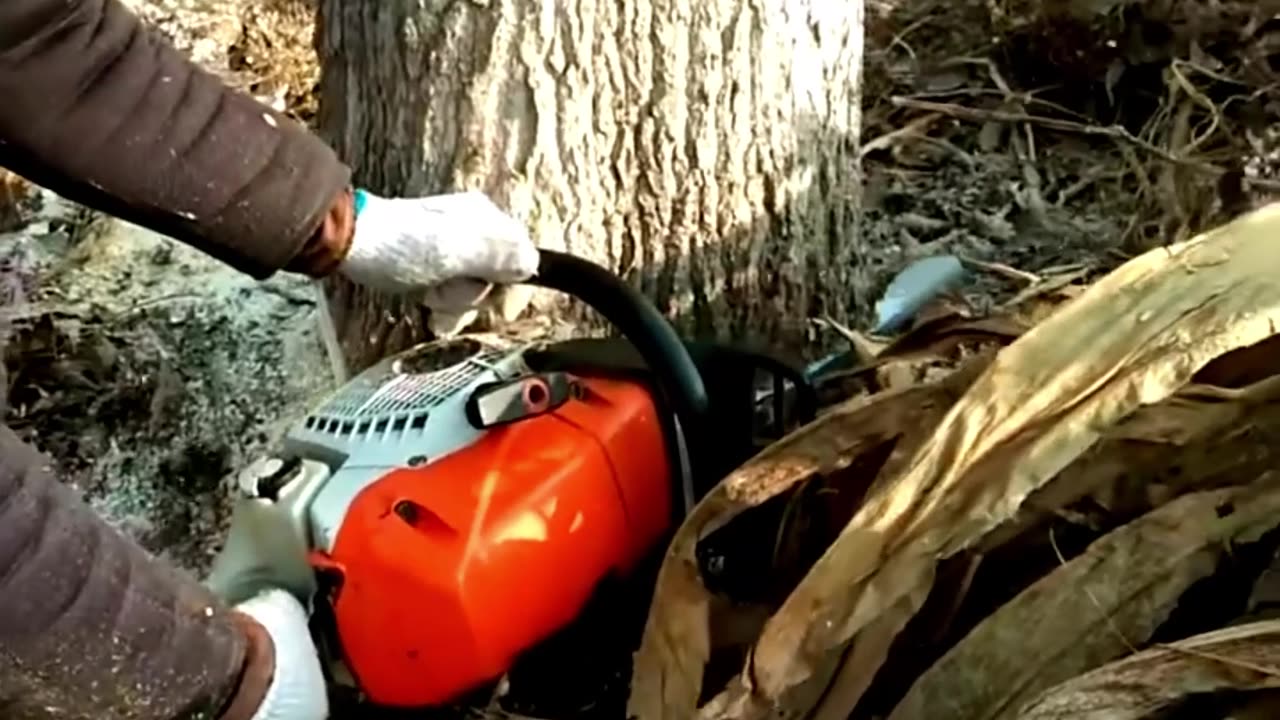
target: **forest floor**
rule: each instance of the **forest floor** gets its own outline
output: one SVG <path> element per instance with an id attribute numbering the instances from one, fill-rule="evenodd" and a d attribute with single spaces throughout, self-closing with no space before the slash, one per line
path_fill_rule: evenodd
<path id="1" fill-rule="evenodd" d="M 1026 272 L 1054 274 L 1075 265 L 1089 278 L 1147 250 L 1187 238 L 1280 194 L 1280 128 L 1275 122 L 1280 105 L 1275 79 L 1280 26 L 1276 3 L 1112 0 L 1044 3 L 1015 0 L 869 0 L 864 105 L 865 236 L 881 281 L 912 258 L 948 252 L 977 262 L 968 298 L 980 307 L 1027 285 Z"/>
<path id="2" fill-rule="evenodd" d="M 1214 3 L 1215 18 L 1203 17 L 1202 3 L 1093 2 L 1072 20 L 1008 2 L 872 2 L 868 6 L 863 158 L 867 181 L 863 228 L 875 293 L 912 259 L 940 253 L 957 254 L 977 271 L 963 293 L 977 311 L 1023 288 L 1029 273 L 1103 272 L 1142 250 L 1192 234 L 1258 203 L 1277 188 L 1277 130 L 1260 120 L 1280 111 L 1272 80 L 1279 33 L 1258 3 Z M 225 515 L 225 479 L 332 382 L 319 339 L 313 287 L 289 276 L 258 284 L 185 247 L 131 226 L 101 218 L 44 193 L 36 193 L 0 244 L 4 257 L 3 290 L 21 311 L 4 329 L 9 386 L 8 422 L 53 456 L 67 480 L 150 549 L 198 572 L 207 565 Z M 201 63 L 306 121 L 313 117 L 315 73 L 306 10 L 288 1 L 132 0 L 133 5 Z M 856 309 L 865 321 L 872 308 Z"/>

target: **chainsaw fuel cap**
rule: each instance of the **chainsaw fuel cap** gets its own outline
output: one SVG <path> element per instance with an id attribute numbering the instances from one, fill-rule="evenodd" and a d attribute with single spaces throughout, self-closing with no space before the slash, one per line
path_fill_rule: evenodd
<path id="1" fill-rule="evenodd" d="M 553 411 L 575 396 L 577 383 L 573 377 L 563 372 L 548 372 L 527 375 L 478 387 L 467 401 L 466 416 L 474 428 L 483 429 L 511 423 Z"/>

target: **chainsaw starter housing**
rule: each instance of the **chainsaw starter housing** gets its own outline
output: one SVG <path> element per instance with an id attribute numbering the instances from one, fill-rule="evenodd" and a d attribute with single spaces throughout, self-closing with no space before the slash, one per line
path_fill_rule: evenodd
<path id="1" fill-rule="evenodd" d="M 278 492 L 312 551 L 312 566 L 334 582 L 320 601 L 329 604 L 343 664 L 367 699 L 382 706 L 415 707 L 442 704 L 502 676 L 518 655 L 574 619 L 603 577 L 631 569 L 671 525 L 673 499 L 669 425 L 645 384 L 617 376 L 583 376 L 566 372 L 538 372 L 526 363 L 526 349 L 469 338 L 433 342 L 380 362 L 342 387 L 286 435 L 283 457 L 302 468 Z"/>

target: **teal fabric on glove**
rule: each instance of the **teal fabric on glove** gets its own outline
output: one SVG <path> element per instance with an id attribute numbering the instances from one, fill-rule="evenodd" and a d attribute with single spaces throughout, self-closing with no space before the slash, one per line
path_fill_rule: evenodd
<path id="1" fill-rule="evenodd" d="M 362 189 L 356 189 L 354 192 L 354 215 L 358 219 L 367 202 L 368 192 Z"/>

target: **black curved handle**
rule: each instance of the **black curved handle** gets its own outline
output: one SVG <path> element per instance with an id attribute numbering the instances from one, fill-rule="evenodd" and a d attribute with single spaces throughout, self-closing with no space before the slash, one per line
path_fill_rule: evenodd
<path id="1" fill-rule="evenodd" d="M 593 262 L 565 253 L 542 249 L 538 273 L 526 283 L 563 292 L 581 300 L 601 314 L 631 342 L 654 374 L 659 388 L 678 419 L 693 470 L 697 471 L 697 453 L 709 414 L 709 402 L 702 376 L 684 344 L 671 325 L 645 296 L 620 278 Z"/>

